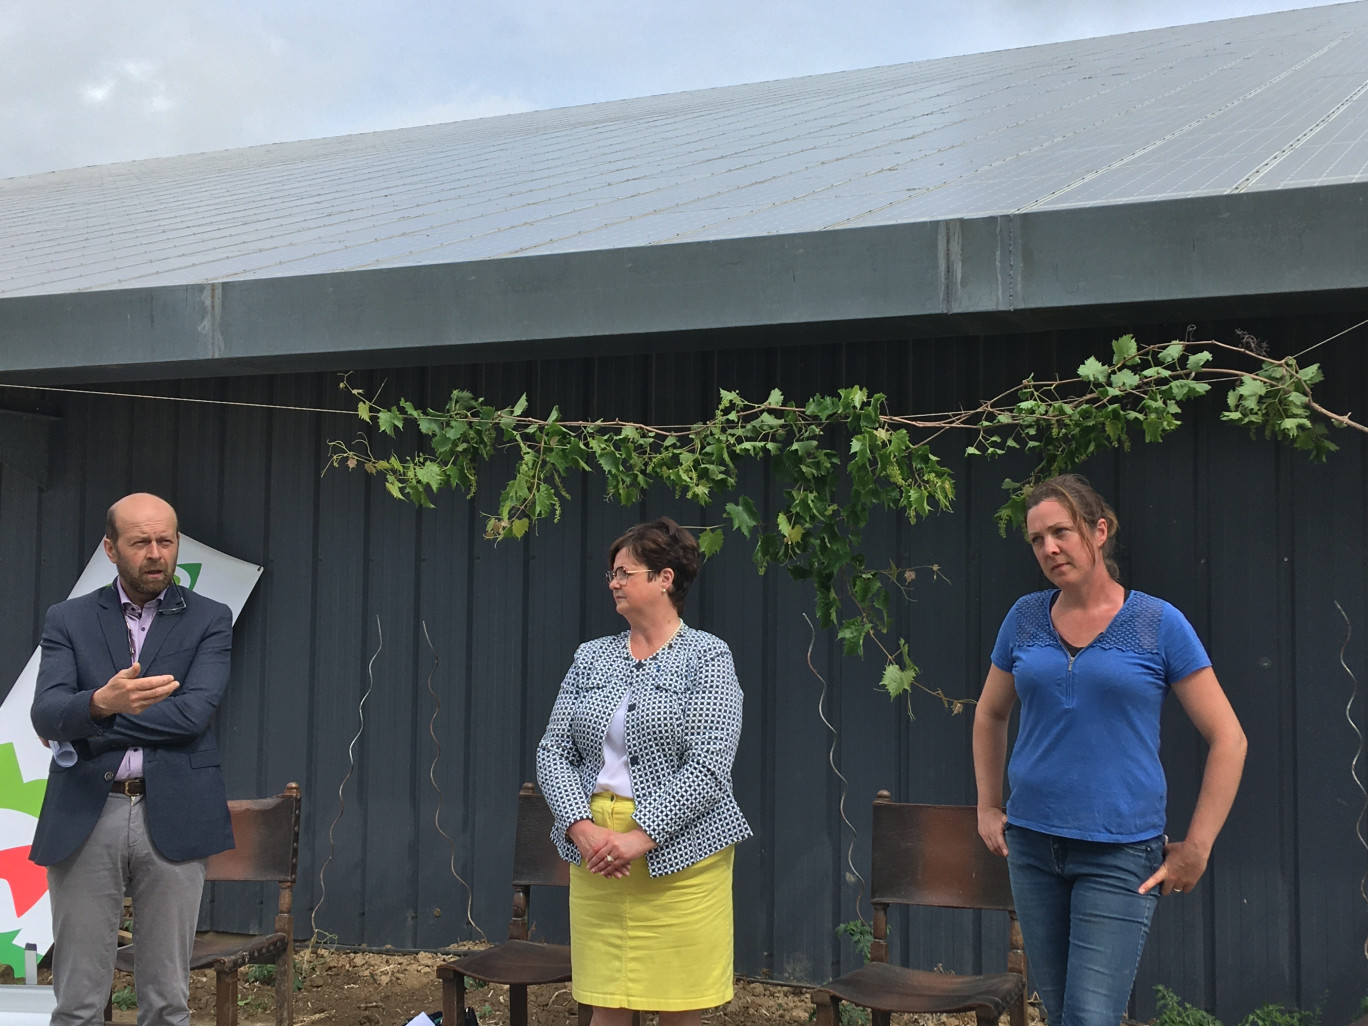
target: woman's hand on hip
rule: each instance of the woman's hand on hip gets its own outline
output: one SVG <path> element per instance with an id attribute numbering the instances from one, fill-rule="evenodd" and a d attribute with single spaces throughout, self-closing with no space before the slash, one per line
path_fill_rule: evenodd
<path id="1" fill-rule="evenodd" d="M 1005 837 L 1005 827 L 1007 818 L 1004 810 L 998 807 L 979 807 L 977 811 L 978 833 L 990 851 L 1005 858 L 1008 854 L 1008 847 Z"/>
<path id="2" fill-rule="evenodd" d="M 1160 886 L 1162 895 L 1190 892 L 1204 873 L 1209 859 L 1209 852 L 1192 840 L 1164 844 L 1164 861 L 1156 872 L 1139 887 L 1139 893 L 1147 893 L 1156 886 Z"/>

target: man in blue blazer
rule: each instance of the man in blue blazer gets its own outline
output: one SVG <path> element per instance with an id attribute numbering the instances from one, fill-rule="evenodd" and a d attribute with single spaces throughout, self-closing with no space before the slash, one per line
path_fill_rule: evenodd
<path id="1" fill-rule="evenodd" d="M 189 964 L 208 856 L 234 846 L 216 740 L 210 722 L 228 683 L 232 618 L 227 606 L 178 586 L 174 579 L 179 536 L 175 510 L 159 497 L 137 492 L 118 501 L 108 509 L 104 550 L 118 571 L 111 584 L 48 609 L 31 720 L 43 739 L 70 742 L 78 757 L 72 766 L 53 765 L 29 858 L 48 869 L 55 946 L 53 978 L 57 1003 L 51 1026 L 100 1025 L 112 980 L 117 934 L 125 891 L 133 900 L 139 1026 L 187 1026 Z"/>

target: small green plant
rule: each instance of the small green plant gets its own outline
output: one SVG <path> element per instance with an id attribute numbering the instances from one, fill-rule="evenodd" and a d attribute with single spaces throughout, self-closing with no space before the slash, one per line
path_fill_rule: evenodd
<path id="1" fill-rule="evenodd" d="M 115 990 L 111 996 L 111 1002 L 115 1008 L 124 1011 L 130 1010 L 136 1007 L 136 996 L 132 985 L 126 985 Z"/>
<path id="2" fill-rule="evenodd" d="M 467 992 L 474 992 L 489 986 L 486 981 L 466 976 L 465 979 L 465 988 Z"/>
<path id="3" fill-rule="evenodd" d="M 1159 1014 L 1151 1026 L 1221 1026 L 1220 1022 L 1210 1013 L 1189 1004 L 1178 997 L 1173 991 L 1162 985 L 1156 985 L 1156 991 Z"/>
<path id="4" fill-rule="evenodd" d="M 840 1026 L 870 1026 L 871 1018 L 869 1010 L 846 1003 L 841 1003 L 839 1012 Z M 816 1009 L 812 1008 L 807 1015 L 806 1022 L 811 1023 L 816 1020 Z"/>
<path id="5" fill-rule="evenodd" d="M 330 954 L 338 939 L 336 934 L 328 933 L 324 931 L 315 930 L 303 952 L 296 955 L 298 961 L 301 953 L 306 959 L 320 958 L 324 959 Z"/>
<path id="6" fill-rule="evenodd" d="M 1242 1021 L 1240 1026 L 1319 1026 L 1319 1009 L 1311 1011 L 1300 1010 L 1275 1003 L 1268 1003 L 1255 1010 Z"/>
<path id="7" fill-rule="evenodd" d="M 245 975 L 246 982 L 273 985 L 275 981 L 275 966 L 270 964 L 259 964 L 249 966 Z"/>
<path id="8" fill-rule="evenodd" d="M 1358 1013 L 1360 1016 L 1363 1015 L 1368 1014 L 1368 995 L 1365 995 L 1360 1002 Z"/>
<path id="9" fill-rule="evenodd" d="M 1166 987 L 1158 985 L 1156 989 L 1159 1014 L 1151 1026 L 1222 1026 L 1219 1020 L 1209 1013 L 1187 1003 Z M 1320 1008 L 1309 1011 L 1301 1010 L 1278 1003 L 1266 1003 L 1240 1021 L 1239 1026 L 1320 1026 Z M 1364 998 L 1362 1007 L 1368 1010 L 1368 998 Z"/>
<path id="10" fill-rule="evenodd" d="M 836 931 L 839 934 L 844 934 L 851 942 L 865 962 L 869 962 L 873 938 L 871 926 L 862 920 L 858 919 L 839 924 Z"/>
<path id="11" fill-rule="evenodd" d="M 249 966 L 245 975 L 245 982 L 270 986 L 275 985 L 275 966 L 271 964 L 257 964 Z M 297 992 L 302 990 L 304 982 L 303 974 L 297 962 L 293 980 L 293 990 Z"/>
<path id="12" fill-rule="evenodd" d="M 306 948 L 296 950 L 293 962 L 295 977 L 295 991 L 302 989 L 305 980 L 321 972 L 332 959 L 337 938 L 335 934 L 330 934 L 319 931 L 315 931 Z"/>

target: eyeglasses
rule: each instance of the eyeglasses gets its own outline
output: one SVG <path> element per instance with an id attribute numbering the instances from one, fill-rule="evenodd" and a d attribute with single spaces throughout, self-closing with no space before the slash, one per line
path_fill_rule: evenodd
<path id="1" fill-rule="evenodd" d="M 655 572 L 649 569 L 635 570 L 628 570 L 622 567 L 617 567 L 604 572 L 605 581 L 610 585 L 615 582 L 625 584 L 631 575 L 636 574 Z"/>

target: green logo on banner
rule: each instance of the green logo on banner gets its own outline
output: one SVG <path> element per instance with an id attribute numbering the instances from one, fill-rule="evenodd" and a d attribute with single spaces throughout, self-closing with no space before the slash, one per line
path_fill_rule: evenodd
<path id="1" fill-rule="evenodd" d="M 0 933 L 0 964 L 8 964 L 13 971 L 15 978 L 23 978 L 25 970 L 24 965 L 24 949 L 13 942 L 20 930 L 16 930 Z"/>
<path id="2" fill-rule="evenodd" d="M 0 744 L 0 808 L 14 810 L 36 818 L 41 808 L 47 781 L 42 777 L 26 782 L 21 773 L 13 742 Z M 38 740 L 34 739 L 32 743 L 38 745 Z"/>
<path id="3" fill-rule="evenodd" d="M 175 575 L 177 583 L 189 589 L 194 590 L 196 584 L 202 568 L 202 563 L 184 563 L 177 566 Z"/>

